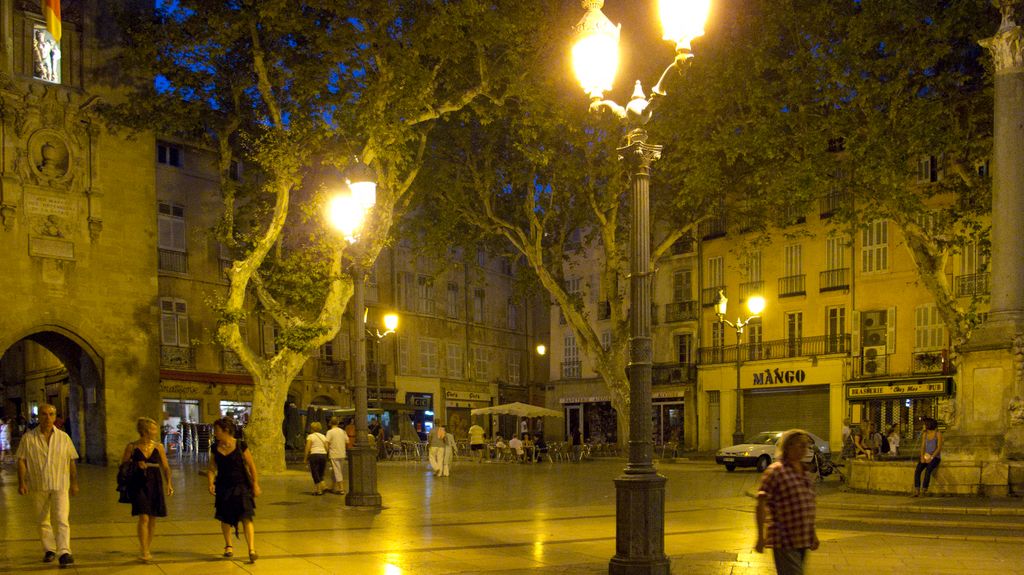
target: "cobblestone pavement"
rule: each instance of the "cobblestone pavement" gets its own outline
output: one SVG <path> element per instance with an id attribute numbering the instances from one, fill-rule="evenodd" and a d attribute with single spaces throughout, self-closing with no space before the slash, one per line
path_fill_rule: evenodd
<path id="1" fill-rule="evenodd" d="M 115 469 L 81 466 L 82 494 L 72 500 L 72 545 L 77 564 L 66 572 L 125 574 L 333 573 L 367 575 L 478 573 L 604 574 L 614 553 L 615 497 L 612 481 L 625 464 L 622 459 L 528 465 L 458 462 L 449 478 L 433 478 L 424 462 L 386 462 L 379 465 L 379 485 L 385 508 L 376 512 L 345 507 L 341 496 L 312 497 L 309 475 L 297 469 L 262 479 L 264 494 L 257 501 L 257 547 L 260 557 L 254 565 L 244 561 L 245 541 L 238 541 L 236 558 L 221 558 L 222 542 L 199 465 L 189 462 L 174 468 L 175 495 L 169 506 L 169 517 L 158 522 L 153 564 L 140 564 L 130 506 L 116 504 Z M 938 498 L 923 499 L 844 492 L 832 478 L 820 486 L 818 529 L 822 547 L 810 555 L 808 573 L 881 574 L 1024 574 L 1024 503 L 1020 499 Z M 658 466 L 667 479 L 665 547 L 675 574 L 773 574 L 770 556 L 755 553 L 752 491 L 759 475 L 752 471 L 729 473 L 707 461 L 678 461 Z M 18 496 L 15 469 L 7 464 L 0 472 L 3 523 L 0 527 L 0 573 L 33 573 L 58 569 L 52 564 L 43 564 L 27 497 Z"/>

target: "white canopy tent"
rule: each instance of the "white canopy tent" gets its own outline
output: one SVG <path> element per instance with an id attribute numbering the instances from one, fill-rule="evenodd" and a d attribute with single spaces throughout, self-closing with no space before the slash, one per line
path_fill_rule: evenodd
<path id="1" fill-rule="evenodd" d="M 554 417 L 563 418 L 564 416 L 562 412 L 519 402 L 513 402 L 489 407 L 473 409 L 471 411 L 471 415 L 512 415 L 517 416 L 516 431 L 521 430 L 521 419 L 524 417 L 528 418 L 539 417 Z"/>

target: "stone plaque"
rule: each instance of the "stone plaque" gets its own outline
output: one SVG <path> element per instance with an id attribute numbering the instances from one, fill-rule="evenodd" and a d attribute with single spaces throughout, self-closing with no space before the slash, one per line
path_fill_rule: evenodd
<path id="1" fill-rule="evenodd" d="M 70 200 L 68 198 L 26 193 L 25 198 L 25 208 L 27 213 L 31 215 L 56 215 L 64 217 L 69 217 L 73 215 L 73 211 Z"/>
<path id="2" fill-rule="evenodd" d="M 74 243 L 69 241 L 56 238 L 38 237 L 29 237 L 29 256 L 50 258 L 66 260 L 74 260 Z"/>

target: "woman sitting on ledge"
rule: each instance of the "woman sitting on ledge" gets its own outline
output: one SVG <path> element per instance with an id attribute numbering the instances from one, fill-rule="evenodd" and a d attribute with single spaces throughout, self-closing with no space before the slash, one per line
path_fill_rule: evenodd
<path id="1" fill-rule="evenodd" d="M 852 436 L 855 449 L 855 457 L 864 457 L 869 460 L 873 460 L 873 451 L 864 438 L 864 431 L 861 425 L 852 429 Z"/>
<path id="2" fill-rule="evenodd" d="M 942 434 L 937 429 L 937 421 L 927 417 L 924 421 L 925 430 L 922 434 L 922 440 L 920 454 L 920 458 L 915 470 L 914 481 L 914 497 L 921 495 L 927 496 L 931 476 L 941 461 L 940 454 L 943 442 Z M 924 470 L 923 492 L 922 490 L 921 474 Z"/>

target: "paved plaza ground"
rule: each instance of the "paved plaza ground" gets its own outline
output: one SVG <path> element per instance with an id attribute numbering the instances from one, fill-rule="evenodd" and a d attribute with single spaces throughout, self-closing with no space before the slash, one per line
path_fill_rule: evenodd
<path id="1" fill-rule="evenodd" d="M 261 479 L 264 494 L 257 500 L 256 539 L 260 560 L 248 565 L 243 541 L 237 542 L 235 559 L 221 558 L 222 541 L 200 465 L 187 462 L 174 468 L 175 495 L 169 506 L 169 517 L 159 521 L 152 564 L 139 564 L 134 522 L 129 506 L 116 503 L 115 468 L 80 466 L 82 494 L 72 500 L 72 545 L 77 564 L 64 572 L 116 574 L 219 574 L 256 573 L 376 575 L 474 573 L 606 574 L 608 561 L 614 555 L 614 478 L 625 464 L 621 458 L 569 463 L 519 464 L 458 462 L 449 478 L 434 478 L 424 462 L 386 462 L 379 465 L 380 488 L 385 508 L 376 512 L 345 507 L 341 496 L 312 497 L 309 474 L 296 470 Z M 834 477 L 820 487 L 818 531 L 823 545 L 809 557 L 808 573 L 885 574 L 1024 574 L 1024 501 L 1019 499 L 937 498 L 920 499 L 844 492 Z M 665 547 L 675 574 L 773 574 L 770 556 L 754 553 L 754 504 L 750 496 L 759 474 L 750 470 L 729 473 L 705 460 L 679 460 L 657 466 L 667 479 Z M 0 531 L 0 573 L 56 572 L 56 565 L 40 563 L 42 555 L 26 497 L 18 496 L 15 468 L 6 464 L 0 473 L 3 522 Z"/>

